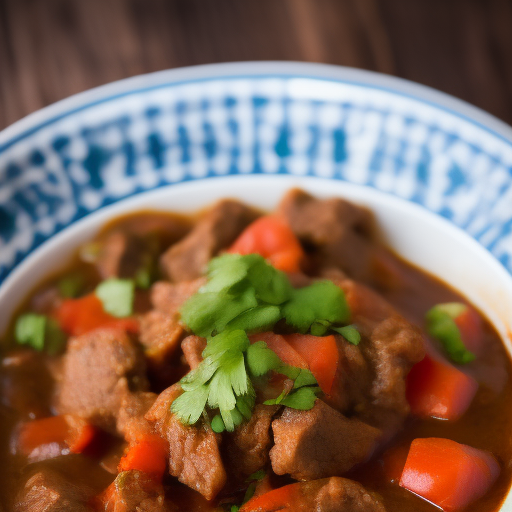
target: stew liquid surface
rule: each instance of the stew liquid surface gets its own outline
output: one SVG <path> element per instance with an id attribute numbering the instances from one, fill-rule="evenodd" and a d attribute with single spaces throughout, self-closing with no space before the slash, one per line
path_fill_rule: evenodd
<path id="1" fill-rule="evenodd" d="M 510 358 L 493 326 L 456 291 L 406 262 L 379 243 L 370 212 L 339 199 L 320 201 L 299 190 L 290 191 L 273 214 L 268 216 L 227 199 L 191 218 L 145 210 L 111 221 L 95 239 L 81 248 L 71 264 L 39 285 L 15 315 L 3 342 L 0 369 L 0 510 L 169 511 L 266 511 L 283 510 L 424 512 L 442 509 L 490 512 L 499 510 L 512 481 L 512 392 Z M 453 453 L 465 456 L 439 464 L 420 453 L 415 461 L 412 454 L 424 440 L 455 440 Z M 450 485 L 432 485 L 422 498 L 412 473 L 425 470 L 422 478 L 455 478 L 466 495 L 476 494 L 467 504 Z M 452 383 L 459 386 L 457 394 L 445 387 Z M 446 380 L 429 383 L 437 375 Z"/>

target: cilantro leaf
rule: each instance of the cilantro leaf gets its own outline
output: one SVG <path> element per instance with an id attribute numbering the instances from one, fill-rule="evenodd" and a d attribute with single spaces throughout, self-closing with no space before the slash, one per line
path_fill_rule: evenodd
<path id="1" fill-rule="evenodd" d="M 331 329 L 337 332 L 343 336 L 348 342 L 354 345 L 359 345 L 361 338 L 360 334 L 355 327 L 351 325 L 340 327 L 335 327 L 331 326 Z"/>
<path id="2" fill-rule="evenodd" d="M 15 338 L 18 344 L 27 345 L 38 351 L 45 351 L 51 355 L 59 355 L 63 350 L 66 343 L 66 336 L 60 327 L 57 321 L 44 315 L 32 313 L 28 313 L 20 316 L 17 320 L 15 326 Z"/>
<path id="3" fill-rule="evenodd" d="M 78 273 L 74 273 L 64 277 L 58 281 L 57 285 L 60 295 L 65 298 L 74 298 L 78 297 L 83 290 L 85 285 L 85 279 L 83 275 Z"/>
<path id="4" fill-rule="evenodd" d="M 303 387 L 304 386 L 318 385 L 317 380 L 309 370 L 305 369 L 300 369 L 299 373 L 294 380 L 294 389 Z"/>
<path id="5" fill-rule="evenodd" d="M 133 312 L 134 292 L 135 286 L 133 280 L 127 279 L 122 279 L 112 278 L 104 281 L 97 286 L 95 293 L 102 303 L 104 311 L 114 316 L 120 318 L 130 316 Z"/>
<path id="6" fill-rule="evenodd" d="M 269 349 L 264 341 L 258 341 L 248 347 L 246 354 L 247 365 L 251 374 L 256 377 L 264 375 L 269 371 L 277 369 L 282 363 L 278 356 L 270 349 Z"/>
<path id="7" fill-rule="evenodd" d="M 15 339 L 20 344 L 25 344 L 30 346 L 36 350 L 41 351 L 44 349 L 45 333 L 47 318 L 43 315 L 32 313 L 28 313 L 20 316 L 17 320 L 15 326 Z"/>
<path id="8" fill-rule="evenodd" d="M 280 305 L 289 299 L 293 293 L 293 289 L 286 274 L 276 269 L 265 261 L 261 256 L 255 255 L 249 255 L 254 258 L 248 272 L 248 279 L 250 283 L 254 288 L 258 299 L 269 304 Z"/>
<path id="9" fill-rule="evenodd" d="M 315 322 L 344 323 L 349 319 L 350 312 L 343 291 L 330 281 L 318 281 L 309 286 L 294 291 L 291 298 L 283 307 L 283 315 L 287 323 L 294 327 L 301 333 L 306 333 Z"/>
<path id="10" fill-rule="evenodd" d="M 317 397 L 316 395 L 322 390 L 317 386 L 312 387 L 301 387 L 298 389 L 287 395 L 283 392 L 278 398 L 265 401 L 264 405 L 284 405 L 294 409 L 305 410 L 309 410 L 313 407 Z"/>
<path id="11" fill-rule="evenodd" d="M 261 469 L 251 474 L 246 480 L 246 482 L 253 481 L 261 481 L 266 475 L 266 471 L 263 469 Z"/>
<path id="12" fill-rule="evenodd" d="M 281 312 L 279 307 L 271 305 L 266 306 L 257 306 L 251 309 L 245 311 L 232 320 L 226 325 L 226 329 L 241 329 L 248 333 L 257 332 L 262 332 L 274 326 L 281 317 Z"/>
<path id="13" fill-rule="evenodd" d="M 460 331 L 452 316 L 453 315 L 457 316 L 465 310 L 459 308 L 459 303 L 450 303 L 446 304 L 439 304 L 430 309 L 426 314 L 427 332 L 441 343 L 441 345 L 452 361 L 458 364 L 465 364 L 474 360 L 475 356 L 472 352 L 466 349 L 461 337 Z M 467 307 L 461 303 L 460 306 Z"/>
<path id="14" fill-rule="evenodd" d="M 206 385 L 202 385 L 183 393 L 172 402 L 171 407 L 171 412 L 177 416 L 184 424 L 193 424 L 198 421 L 202 414 L 208 398 L 209 389 Z"/>
<path id="15" fill-rule="evenodd" d="M 244 279 L 247 275 L 250 263 L 247 258 L 243 259 L 238 255 L 234 254 L 225 254 L 211 260 L 208 266 L 208 282 L 204 288 L 204 292 L 218 292 L 229 288 Z"/>
<path id="16" fill-rule="evenodd" d="M 212 419 L 211 424 L 211 426 L 212 430 L 216 433 L 221 433 L 225 431 L 225 427 L 224 422 L 219 414 L 218 414 Z"/>

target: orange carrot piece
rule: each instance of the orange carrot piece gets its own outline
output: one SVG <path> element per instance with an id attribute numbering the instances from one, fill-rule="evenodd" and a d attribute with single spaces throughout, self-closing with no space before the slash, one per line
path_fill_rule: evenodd
<path id="1" fill-rule="evenodd" d="M 413 414 L 423 418 L 431 417 L 449 420 L 456 420 L 469 408 L 478 388 L 478 384 L 474 379 L 443 360 L 427 355 L 422 361 L 413 366 L 407 378 L 406 396 Z"/>
<path id="2" fill-rule="evenodd" d="M 56 312 L 56 316 L 62 330 L 71 335 L 80 335 L 101 327 L 120 329 L 135 333 L 139 331 L 139 325 L 138 320 L 132 317 L 122 318 L 118 318 L 106 313 L 100 300 L 94 293 L 92 293 L 81 298 L 64 300 Z"/>
<path id="3" fill-rule="evenodd" d="M 118 469 L 119 472 L 133 470 L 138 470 L 154 476 L 160 480 L 163 476 L 166 470 L 167 454 L 167 446 L 165 441 L 160 437 L 156 435 L 147 435 L 130 446 L 126 454 L 121 458 Z"/>
<path id="4" fill-rule="evenodd" d="M 279 217 L 275 216 L 265 216 L 256 220 L 246 228 L 228 250 L 229 253 L 241 254 L 243 255 L 256 253 L 264 257 L 274 266 L 278 269 L 287 272 L 300 272 L 300 264 L 304 256 L 304 252 L 297 238 L 287 223 Z"/>
<path id="5" fill-rule="evenodd" d="M 285 339 L 291 346 L 307 363 L 311 372 L 316 379 L 320 387 L 325 394 L 330 394 L 332 388 L 339 362 L 339 352 L 334 335 L 320 337 L 311 335 L 297 334 L 284 335 Z"/>
<path id="6" fill-rule="evenodd" d="M 69 415 L 61 415 L 31 421 L 27 423 L 21 428 L 18 439 L 18 445 L 21 452 L 28 456 L 35 449 L 46 444 L 57 443 L 64 446 L 67 446 L 72 453 L 82 453 L 85 449 L 92 441 L 96 432 L 94 427 L 81 418 Z"/>
<path id="7" fill-rule="evenodd" d="M 292 510 L 294 504 L 300 496 L 300 484 L 298 483 L 287 485 L 252 498 L 240 508 L 240 512 L 259 512 L 282 511 Z"/>
<path id="8" fill-rule="evenodd" d="M 400 486 L 409 490 L 441 508 L 446 512 L 459 511 L 485 494 L 496 480 L 500 472 L 500 467 L 491 453 L 464 445 L 448 439 L 430 438 L 413 440 L 400 481 Z"/>
<path id="9" fill-rule="evenodd" d="M 288 365 L 304 369 L 309 369 L 308 363 L 304 359 L 286 340 L 284 336 L 276 334 L 272 332 L 266 332 L 248 336 L 252 344 L 258 341 L 264 341 L 271 350 L 275 352 L 282 362 Z"/>

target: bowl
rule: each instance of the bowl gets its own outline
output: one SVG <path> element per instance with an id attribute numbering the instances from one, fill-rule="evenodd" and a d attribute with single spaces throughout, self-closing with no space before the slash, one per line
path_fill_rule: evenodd
<path id="1" fill-rule="evenodd" d="M 132 78 L 80 94 L 31 115 L 0 133 L 0 282 L 1 332 L 22 300 L 43 277 L 56 271 L 69 259 L 80 244 L 94 236 L 106 221 L 128 211 L 147 208 L 191 213 L 223 197 L 235 197 L 260 208 L 272 209 L 286 190 L 297 185 L 320 197 L 339 196 L 372 208 L 385 242 L 409 261 L 442 279 L 467 297 L 489 317 L 512 355 L 512 129 L 494 118 L 454 98 L 405 81 L 361 71 L 321 65 L 290 63 L 242 63 L 187 68 Z M 511 495 L 501 510 L 512 510 Z"/>

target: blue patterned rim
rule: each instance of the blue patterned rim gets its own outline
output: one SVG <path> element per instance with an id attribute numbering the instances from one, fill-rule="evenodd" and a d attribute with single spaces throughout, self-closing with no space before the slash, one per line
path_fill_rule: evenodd
<path id="1" fill-rule="evenodd" d="M 128 79 L 78 95 L 32 115 L 0 133 L 0 283 L 15 265 L 46 239 L 78 219 L 102 207 L 141 192 L 176 183 L 233 174 L 283 174 L 314 176 L 365 185 L 413 201 L 451 220 L 487 247 L 508 270 L 512 272 L 512 129 L 491 116 L 446 95 L 405 81 L 362 71 L 319 65 L 287 63 L 243 63 L 186 68 Z"/>

